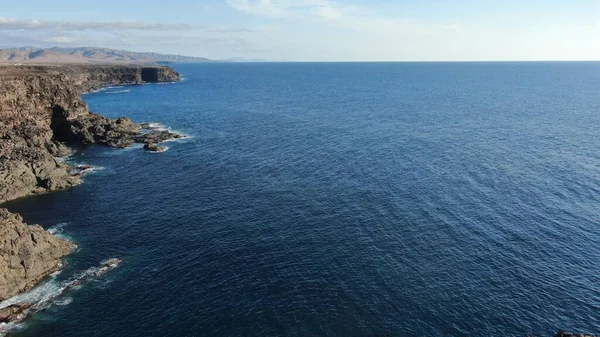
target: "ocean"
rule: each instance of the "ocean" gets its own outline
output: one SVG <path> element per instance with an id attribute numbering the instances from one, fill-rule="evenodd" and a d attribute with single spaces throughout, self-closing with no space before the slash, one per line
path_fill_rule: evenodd
<path id="1" fill-rule="evenodd" d="M 541 63 L 325 63 L 195 64 L 174 66 L 185 78 L 177 83 L 118 87 L 84 95 L 92 110 L 112 117 L 127 116 L 138 122 L 153 122 L 190 136 L 186 139 L 168 142 L 166 153 L 147 153 L 139 146 L 123 150 L 96 146 L 81 147 L 68 161 L 97 166 L 82 185 L 65 191 L 20 199 L 4 204 L 11 211 L 21 213 L 28 223 L 38 223 L 79 245 L 62 272 L 43 285 L 39 293 L 51 292 L 57 284 L 110 258 L 123 258 L 121 266 L 71 292 L 45 311 L 35 314 L 14 336 L 75 337 L 90 336 L 524 336 L 530 333 L 548 337 L 560 329 L 600 334 L 600 62 Z"/>

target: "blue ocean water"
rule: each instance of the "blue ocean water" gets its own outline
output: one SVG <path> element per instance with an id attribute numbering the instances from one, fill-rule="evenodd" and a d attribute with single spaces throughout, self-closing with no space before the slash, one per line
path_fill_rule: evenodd
<path id="1" fill-rule="evenodd" d="M 71 160 L 104 168 L 86 177 L 86 183 L 71 190 L 12 201 L 6 207 L 47 228 L 62 224 L 63 234 L 80 245 L 59 277 L 68 277 L 112 257 L 123 257 L 123 266 L 69 294 L 69 300 L 37 314 L 15 336 L 524 336 L 530 332 L 548 336 L 561 329 L 600 333 L 600 63 L 303 63 L 294 64 L 207 64 L 174 66 L 185 78 L 181 83 L 113 88 L 84 96 L 92 110 L 112 117 L 127 116 L 138 122 L 159 122 L 192 137 L 168 144 L 168 152 L 150 155 L 138 147 L 122 150 L 93 146 L 81 148 Z"/>

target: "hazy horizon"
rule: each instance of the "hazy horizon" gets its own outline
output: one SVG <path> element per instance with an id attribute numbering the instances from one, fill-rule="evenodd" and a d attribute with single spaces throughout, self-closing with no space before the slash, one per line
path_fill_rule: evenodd
<path id="1" fill-rule="evenodd" d="M 588 0 L 565 3 L 557 0 L 520 3 L 514 0 L 502 2 L 463 0 L 451 3 L 439 0 L 417 1 L 371 1 L 360 0 L 344 1 L 314 0 L 243 0 L 171 1 L 167 3 L 156 1 L 133 1 L 123 3 L 111 0 L 98 4 L 61 0 L 50 3 L 34 0 L 26 9 L 17 4 L 5 4 L 0 19 L 0 48 L 20 46 L 47 47 L 83 47 L 87 46 L 202 57 L 218 60 L 237 58 L 295 62 L 407 62 L 594 61 L 600 59 L 600 4 Z"/>

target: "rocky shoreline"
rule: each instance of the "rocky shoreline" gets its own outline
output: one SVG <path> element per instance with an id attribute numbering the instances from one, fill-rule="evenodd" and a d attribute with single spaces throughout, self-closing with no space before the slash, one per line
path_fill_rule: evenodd
<path id="1" fill-rule="evenodd" d="M 9 303 L 4 306 L 0 306 L 0 337 L 4 334 L 9 333 L 16 323 L 20 323 L 33 313 L 41 311 L 47 308 L 62 297 L 67 295 L 70 291 L 75 290 L 82 286 L 85 282 L 102 275 L 109 271 L 118 267 L 122 261 L 120 258 L 112 258 L 103 262 L 97 267 L 93 267 L 78 275 L 62 283 L 60 287 L 53 293 L 36 302 L 15 300 L 14 303 Z"/>
<path id="2" fill-rule="evenodd" d="M 58 65 L 33 65 L 29 66 L 0 66 L 0 203 L 25 196 L 65 189 L 81 183 L 81 176 L 88 168 L 71 166 L 58 159 L 71 153 L 69 146 L 94 143 L 122 149 L 135 143 L 144 143 L 148 151 L 158 151 L 165 149 L 156 143 L 181 137 L 177 134 L 147 125 L 136 124 L 126 117 L 111 119 L 89 111 L 87 105 L 81 97 L 82 93 L 114 85 L 179 81 L 180 74 L 166 66 L 142 67 L 138 66 Z M 61 266 L 61 259 L 73 250 L 73 244 L 52 235 L 39 226 L 27 225 L 20 216 L 0 207 L 0 302 L 30 289 Z M 25 313 L 32 309 L 26 304 L 16 303 L 0 311 L 0 323 L 8 323 L 23 319 Z"/>
<path id="3" fill-rule="evenodd" d="M 63 189 L 79 184 L 81 180 L 79 176 L 70 174 L 70 167 L 55 158 L 70 154 L 68 145 L 96 143 L 112 147 L 124 148 L 134 143 L 157 143 L 180 136 L 170 132 L 139 125 L 126 118 L 111 119 L 89 111 L 87 105 L 81 97 L 81 93 L 111 85 L 153 82 L 170 82 L 180 80 L 180 75 L 169 67 L 103 66 L 71 65 L 73 66 L 0 66 L 0 203 L 17 198 L 33 194 Z"/>

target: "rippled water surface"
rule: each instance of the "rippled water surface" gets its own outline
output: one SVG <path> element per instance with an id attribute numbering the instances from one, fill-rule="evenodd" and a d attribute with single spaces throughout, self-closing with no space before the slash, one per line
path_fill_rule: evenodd
<path id="1" fill-rule="evenodd" d="M 180 83 L 113 88 L 84 96 L 92 110 L 113 117 L 125 115 L 138 122 L 159 122 L 192 137 L 186 140 L 168 143 L 167 153 L 147 154 L 140 147 L 124 150 L 85 146 L 70 160 L 103 167 L 86 178 L 86 183 L 67 191 L 8 202 L 7 208 L 22 213 L 28 222 L 50 227 L 60 224 L 60 232 L 80 245 L 59 278 L 67 278 L 112 257 L 123 257 L 121 267 L 73 292 L 62 303 L 34 316 L 16 336 L 523 336 L 528 333 L 549 335 L 561 328 L 600 333 L 600 63 L 409 63 L 405 64 L 216 64 L 175 66 L 186 79 Z"/>

